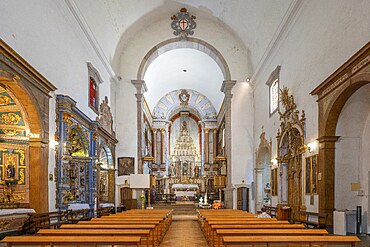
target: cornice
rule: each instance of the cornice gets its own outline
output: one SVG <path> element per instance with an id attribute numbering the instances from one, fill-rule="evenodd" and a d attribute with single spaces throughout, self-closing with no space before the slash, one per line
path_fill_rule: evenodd
<path id="1" fill-rule="evenodd" d="M 254 73 L 251 79 L 252 83 L 253 83 L 258 76 L 277 48 L 280 43 L 283 39 L 292 23 L 294 23 L 294 21 L 298 13 L 302 6 L 304 1 L 302 0 L 293 0 L 290 5 L 278 27 L 275 32 L 272 39 L 271 40 L 262 57 L 256 68 Z"/>
<path id="2" fill-rule="evenodd" d="M 108 73 L 115 82 L 118 82 L 116 81 L 117 79 L 115 73 L 109 61 L 103 51 L 86 21 L 74 0 L 64 0 L 65 3 L 75 19 L 82 30 L 89 43 L 95 52 L 97 56 L 105 68 Z"/>

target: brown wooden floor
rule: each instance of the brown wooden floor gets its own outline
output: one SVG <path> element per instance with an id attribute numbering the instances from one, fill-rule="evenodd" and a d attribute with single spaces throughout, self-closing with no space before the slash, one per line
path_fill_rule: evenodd
<path id="1" fill-rule="evenodd" d="M 206 241 L 200 229 L 195 215 L 189 216 L 191 215 L 174 215 L 173 221 L 160 246 L 161 247 L 206 247 L 207 245 Z"/>

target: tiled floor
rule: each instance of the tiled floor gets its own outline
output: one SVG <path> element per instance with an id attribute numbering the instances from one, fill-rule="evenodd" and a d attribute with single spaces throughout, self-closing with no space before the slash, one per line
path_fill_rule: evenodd
<path id="1" fill-rule="evenodd" d="M 208 246 L 199 226 L 197 220 L 196 216 L 189 215 L 185 215 L 181 216 L 174 215 L 173 221 L 160 246 L 161 247 L 204 247 Z"/>

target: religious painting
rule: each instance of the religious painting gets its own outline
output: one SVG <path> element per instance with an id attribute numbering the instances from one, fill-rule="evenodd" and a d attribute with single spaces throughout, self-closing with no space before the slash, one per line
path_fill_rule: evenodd
<path id="1" fill-rule="evenodd" d="M 306 160 L 306 194 L 316 194 L 317 192 L 317 155 L 312 155 L 314 156 L 307 157 Z"/>
<path id="2" fill-rule="evenodd" d="M 134 174 L 134 157 L 119 157 L 118 160 L 118 176 L 120 176 Z"/>
<path id="3" fill-rule="evenodd" d="M 273 196 L 277 196 L 278 192 L 277 194 L 277 168 L 271 170 L 271 195 Z"/>

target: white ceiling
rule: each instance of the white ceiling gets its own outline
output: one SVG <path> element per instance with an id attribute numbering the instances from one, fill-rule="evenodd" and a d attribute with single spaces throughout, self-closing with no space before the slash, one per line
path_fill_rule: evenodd
<path id="1" fill-rule="evenodd" d="M 192 15 L 218 21 L 233 32 L 244 44 L 250 51 L 250 59 L 254 70 L 256 68 L 284 17 L 289 7 L 296 0 L 176 0 L 77 0 L 68 0 L 75 2 L 102 49 L 108 60 L 112 61 L 116 53 L 119 43 L 133 35 L 143 28 L 148 28 L 148 24 L 157 22 L 159 20 L 164 18 L 170 21 L 169 17 L 178 12 L 182 7 L 186 7 Z"/>
<path id="2" fill-rule="evenodd" d="M 216 22 L 242 42 L 249 52 L 247 59 L 249 64 L 252 75 L 262 59 L 290 8 L 298 0 L 98 0 L 65 0 L 75 3 L 106 58 L 114 69 L 118 69 L 115 65 L 120 62 L 121 56 L 125 56 L 125 45 L 138 33 L 143 30 L 153 28 L 152 25 L 165 18 L 170 23 L 170 16 L 174 15 L 183 7 L 187 8 L 190 14 L 196 16 L 204 21 Z M 216 64 L 207 54 L 191 49 L 180 49 L 167 52 L 155 59 L 149 67 L 144 79 L 149 89 L 145 96 L 151 111 L 159 99 L 169 92 L 178 89 L 193 89 L 205 95 L 213 104 L 217 111 L 221 106 L 223 95 L 220 91 L 223 79 L 221 71 Z M 168 29 L 158 32 L 164 32 L 168 33 Z M 185 74 L 182 69 L 188 69 Z"/>
<path id="3" fill-rule="evenodd" d="M 192 89 L 201 93 L 207 97 L 212 103 L 216 110 L 218 111 L 222 103 L 223 97 L 223 93 L 220 91 L 223 80 L 223 75 L 221 70 L 213 59 L 206 54 L 197 50 L 188 48 L 183 48 L 169 51 L 156 58 L 149 66 L 144 77 L 148 90 L 144 95 L 150 109 L 152 110 L 158 101 L 167 93 L 179 89 Z"/>

